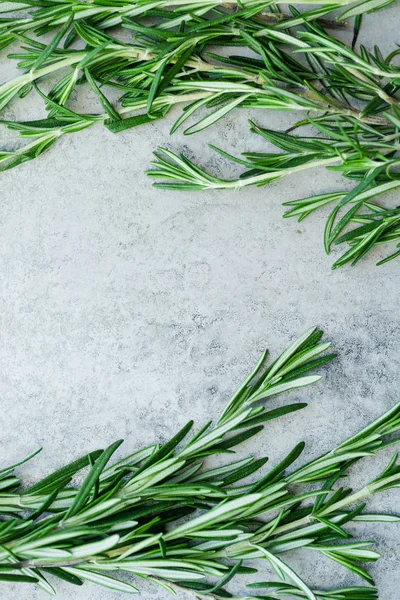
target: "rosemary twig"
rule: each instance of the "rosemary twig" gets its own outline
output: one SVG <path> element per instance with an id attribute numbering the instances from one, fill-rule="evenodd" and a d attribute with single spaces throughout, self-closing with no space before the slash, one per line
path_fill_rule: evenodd
<path id="1" fill-rule="evenodd" d="M 163 189 L 187 190 L 214 189 L 238 189 L 251 185 L 264 185 L 300 171 L 321 166 L 342 171 L 347 176 L 357 174 L 360 182 L 353 190 L 321 194 L 284 203 L 289 208 L 284 217 L 296 216 L 300 221 L 318 209 L 334 203 L 334 207 L 327 220 L 324 235 L 325 250 L 329 255 L 332 245 L 347 243 L 351 246 L 332 266 L 336 268 L 350 262 L 354 265 L 375 246 L 395 242 L 400 248 L 400 208 L 385 209 L 369 201 L 400 187 L 399 159 L 393 156 L 393 139 L 386 141 L 385 136 L 380 136 L 375 142 L 357 136 L 353 141 L 344 131 L 336 133 L 336 141 L 334 145 L 321 138 L 301 138 L 259 128 L 253 124 L 251 129 L 286 152 L 280 153 L 244 153 L 243 158 L 237 159 L 218 149 L 214 149 L 227 158 L 245 166 L 248 170 L 238 179 L 229 181 L 220 179 L 201 170 L 186 158 L 161 148 L 155 153 L 156 159 L 152 164 L 154 168 L 147 172 L 149 176 L 168 180 L 154 185 Z M 399 256 L 400 252 L 396 250 L 377 264 L 382 264 Z M 356 224 L 351 230 L 347 227 Z"/>
<path id="2" fill-rule="evenodd" d="M 209 175 L 184 158 L 161 149 L 149 175 L 169 180 L 157 185 L 164 188 L 198 190 L 206 188 L 237 189 L 251 185 L 261 185 L 303 170 L 323 166 L 341 171 L 345 177 L 362 181 L 353 193 L 345 194 L 329 216 L 324 234 L 325 249 L 328 253 L 333 245 L 345 242 L 352 246 L 333 266 L 354 263 L 378 244 L 398 241 L 398 208 L 389 210 L 366 203 L 363 194 L 369 189 L 395 189 L 390 184 L 398 179 L 398 160 L 400 116 L 400 70 L 393 62 L 398 50 L 384 57 L 377 46 L 372 53 L 361 46 L 358 53 L 324 31 L 322 19 L 333 7 L 329 4 L 300 13 L 291 6 L 292 16 L 259 13 L 265 4 L 253 0 L 232 11 L 219 8 L 216 3 L 184 3 L 156 6 L 144 0 L 127 5 L 115 5 L 79 3 L 70 15 L 71 3 L 47 4 L 31 18 L 6 19 L 0 26 L 0 46 L 19 39 L 22 46 L 20 51 L 10 56 L 18 59 L 24 74 L 0 86 L 0 108 L 6 108 L 10 102 L 35 91 L 43 97 L 48 118 L 31 121 L 2 121 L 3 125 L 15 130 L 28 142 L 24 147 L 0 152 L 0 170 L 6 170 L 37 157 L 65 134 L 71 134 L 100 123 L 116 133 L 165 117 L 175 105 L 184 107 L 171 129 L 189 135 L 203 131 L 239 108 L 266 110 L 304 111 L 305 118 L 291 127 L 291 131 L 307 123 L 314 128 L 314 134 L 306 139 L 264 130 L 253 125 L 252 129 L 283 150 L 285 154 L 246 153 L 238 160 L 219 150 L 223 155 L 242 164 L 247 169 L 240 179 L 229 181 Z M 85 84 L 95 92 L 103 112 L 78 114 L 68 106 L 71 94 Z M 334 201 L 335 195 L 290 201 L 288 215 L 306 216 L 316 208 Z M 57 27 L 53 40 L 47 45 L 26 36 L 36 18 L 37 30 L 41 34 Z M 103 31 L 115 23 L 115 11 L 122 27 L 134 35 L 132 43 Z M 220 46 L 244 48 L 253 52 L 251 58 L 247 52 L 226 56 L 215 51 Z M 46 96 L 41 90 L 42 82 L 51 76 L 59 78 Z M 364 12 L 380 7 L 375 1 L 360 4 Z M 107 94 L 111 89 L 119 95 L 118 101 L 112 105 Z M 396 248 L 380 264 L 399 255 Z M 352 7 L 346 17 L 358 14 Z M 155 21 L 150 27 L 144 16 Z M 349 231 L 351 224 L 361 225 Z M 206 115 L 196 116 L 206 108 Z M 274 22 L 266 26 L 265 18 Z"/>
<path id="3" fill-rule="evenodd" d="M 155 3 L 148 0 L 131 0 L 127 3 L 109 2 L 103 1 L 99 4 L 76 0 L 69 1 L 51 0 L 38 0 L 34 2 L 28 0 L 18 3 L 18 11 L 36 8 L 28 17 L 16 18 L 2 24 L 3 34 L 0 40 L 0 49 L 8 46 L 15 38 L 15 34 L 31 31 L 48 32 L 67 22 L 72 17 L 74 21 L 86 20 L 91 22 L 101 29 L 112 27 L 121 24 L 124 17 L 169 16 L 168 20 L 162 26 L 167 28 L 186 23 L 209 13 L 219 12 L 221 7 L 225 14 L 238 13 L 242 15 L 254 17 L 262 21 L 272 22 L 281 21 L 282 17 L 271 9 L 271 3 L 267 0 L 244 0 L 225 3 L 212 0 L 203 1 L 193 0 L 159 0 Z M 317 16 L 320 11 L 323 15 L 342 7 L 347 7 L 350 3 L 355 5 L 345 11 L 338 20 L 335 26 L 339 26 L 347 17 L 374 11 L 390 4 L 395 0 L 368 0 L 357 4 L 357 0 L 327 0 L 317 10 Z M 12 1 L 7 8 L 3 9 L 2 13 L 15 12 Z M 299 0 L 297 4 L 306 6 L 313 3 L 308 0 Z M 325 26 L 334 27 L 334 21 L 320 22 Z M 277 7 L 284 2 L 278 1 L 273 4 Z M 308 13 L 313 17 L 315 10 L 311 9 Z"/>
<path id="4" fill-rule="evenodd" d="M 57 471 L 26 490 L 19 491 L 20 482 L 13 472 L 20 463 L 0 470 L 0 581 L 35 583 L 50 594 L 55 592 L 48 575 L 79 585 L 87 580 L 120 592 L 137 593 L 137 588 L 129 581 L 118 579 L 118 573 L 134 574 L 172 591 L 182 591 L 204 600 L 227 598 L 241 600 L 292 597 L 313 600 L 374 600 L 379 596 L 375 587 L 358 586 L 329 590 L 312 589 L 289 565 L 283 557 L 288 550 L 307 548 L 336 562 L 373 584 L 372 578 L 360 563 L 377 560 L 379 556 L 368 542 L 353 541 L 345 525 L 364 520 L 398 522 L 397 516 L 366 513 L 364 501 L 368 496 L 400 485 L 400 470 L 396 454 L 381 475 L 356 492 L 337 486 L 352 465 L 397 441 L 393 436 L 400 431 L 400 404 L 330 452 L 302 466 L 293 468 L 305 445 L 299 443 L 279 464 L 265 470 L 266 459 L 245 458 L 210 468 L 204 467 L 204 459 L 212 454 L 232 453 L 232 448 L 260 431 L 263 423 L 303 408 L 305 404 L 294 404 L 267 411 L 260 402 L 272 396 L 316 382 L 321 377 L 307 374 L 335 356 L 324 354 L 330 343 L 320 343 L 322 332 L 312 328 L 293 343 L 278 359 L 266 366 L 267 352 L 263 354 L 252 372 L 227 405 L 214 427 L 209 423 L 188 440 L 193 423 L 189 423 L 164 445 L 151 445 L 110 465 L 110 460 L 122 441 L 117 441 L 106 449 L 94 452 Z M 246 595 L 233 596 L 225 588 L 237 573 L 256 573 L 252 560 L 265 559 L 276 572 L 277 580 L 249 584 Z M 89 470 L 79 488 L 70 487 L 71 477 L 89 465 Z M 249 482 L 247 478 L 262 468 L 265 472 Z M 262 596 L 255 594 L 255 589 L 262 589 Z"/>

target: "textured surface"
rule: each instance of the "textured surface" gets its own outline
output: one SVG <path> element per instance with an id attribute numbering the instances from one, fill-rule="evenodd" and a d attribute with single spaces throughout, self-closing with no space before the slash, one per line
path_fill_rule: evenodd
<path id="1" fill-rule="evenodd" d="M 276 462 L 296 441 L 306 440 L 308 456 L 314 456 L 349 435 L 398 400 L 400 345 L 400 315 L 398 309 L 399 261 L 374 269 L 377 252 L 352 269 L 330 270 L 331 259 L 324 255 L 321 237 L 326 212 L 318 213 L 302 223 L 282 220 L 281 202 L 314 192 L 342 189 L 340 177 L 321 171 L 260 189 L 200 194 L 169 193 L 153 190 L 144 173 L 154 148 L 161 143 L 175 150 L 184 149 L 206 166 L 226 176 L 235 173 L 208 150 L 206 142 L 211 141 L 232 152 L 262 147 L 261 142 L 246 136 L 248 115 L 242 110 L 197 138 L 168 137 L 170 120 L 115 137 L 99 127 L 64 139 L 39 159 L 1 176 L 0 298 L 1 316 L 0 359 L 2 463 L 16 459 L 43 444 L 44 453 L 19 471 L 31 482 L 79 454 L 124 436 L 125 451 L 168 438 L 192 415 L 198 426 L 219 413 L 229 395 L 246 374 L 266 344 L 273 352 L 282 349 L 294 336 L 316 323 L 325 329 L 341 358 L 327 369 L 323 383 L 284 399 L 309 401 L 307 410 L 269 426 L 245 451 L 268 455 Z M 371 525 L 357 531 L 378 539 L 384 558 L 371 569 L 380 588 L 382 600 L 398 600 L 400 579 L 399 527 Z M 309 584 L 340 585 L 357 581 L 338 567 L 294 554 L 291 558 Z M 382 42 L 382 51 L 395 49 L 399 5 L 376 15 L 363 30 L 365 43 Z M 41 592 L 22 586 L 1 586 L 2 600 L 35 600 L 43 597 Z M 76 600 L 113 600 L 120 596 L 89 585 L 72 591 Z M 258 123 L 279 128 L 289 123 L 287 115 L 251 114 Z M 381 496 L 374 506 L 394 511 L 399 498 L 393 493 Z M 166 593 L 143 585 L 142 600 L 164 598 Z M 70 598 L 71 588 L 59 583 L 59 600 Z M 352 484 L 361 483 L 366 472 L 353 473 Z M 22 118 L 13 105 L 8 112 Z M 32 110 L 25 118 L 40 116 Z"/>

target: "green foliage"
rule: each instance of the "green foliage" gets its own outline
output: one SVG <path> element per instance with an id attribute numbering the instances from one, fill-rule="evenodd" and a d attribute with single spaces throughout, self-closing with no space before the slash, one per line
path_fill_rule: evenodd
<path id="1" fill-rule="evenodd" d="M 268 153 L 245 152 L 241 158 L 232 157 L 222 150 L 216 149 L 221 155 L 242 165 L 246 170 L 238 180 L 230 181 L 209 175 L 186 158 L 159 148 L 149 176 L 164 180 L 155 184 L 160 188 L 192 191 L 206 189 L 238 189 L 250 185 L 264 185 L 300 171 L 324 166 L 360 183 L 351 192 L 320 195 L 290 202 L 287 215 L 302 219 L 318 208 L 333 204 L 324 232 L 324 244 L 327 254 L 337 244 L 347 243 L 350 248 L 333 264 L 334 269 L 348 263 L 354 264 L 379 244 L 396 243 L 379 265 L 399 256 L 399 208 L 388 210 L 369 202 L 368 198 L 396 188 L 399 177 L 399 147 L 400 105 L 397 95 L 400 85 L 400 69 L 394 62 L 398 49 L 385 57 L 378 47 L 354 49 L 363 14 L 377 10 L 390 2 L 370 0 L 348 6 L 339 0 L 300 12 L 292 6 L 289 14 L 278 13 L 276 5 L 264 0 L 249 0 L 220 5 L 214 1 L 173 0 L 151 3 L 147 0 L 106 0 L 90 3 L 73 0 L 27 0 L 24 6 L 32 8 L 29 16 L 20 17 L 15 12 L 0 22 L 0 49 L 18 41 L 21 47 L 8 58 L 17 59 L 24 74 L 0 85 L 0 109 L 21 97 L 37 92 L 44 100 L 47 118 L 29 122 L 0 121 L 6 126 L 17 131 L 28 143 L 19 149 L 0 151 L 0 170 L 6 170 L 39 156 L 65 134 L 72 134 L 101 122 L 112 134 L 135 128 L 166 116 L 175 105 L 184 107 L 170 129 L 188 135 L 202 132 L 239 108 L 266 110 L 302 111 L 305 116 L 291 130 L 310 125 L 314 131 L 308 138 L 262 129 L 251 122 L 251 130 L 280 150 Z M 338 23 L 325 17 L 342 5 L 347 6 L 340 19 L 355 17 L 353 45 L 349 47 L 326 32 L 337 28 Z M 98 105 L 99 114 L 79 114 L 67 107 L 72 94 L 78 94 L 84 85 L 90 88 Z M 56 81 L 46 96 L 38 86 L 49 79 Z M 44 33 L 51 34 L 47 45 L 39 41 Z M 229 49 L 232 53 L 218 52 L 218 48 Z M 111 93 L 119 98 L 111 102 Z"/>
<path id="2" fill-rule="evenodd" d="M 289 596 L 314 600 L 373 600 L 378 598 L 377 588 L 361 586 L 330 590 L 312 589 L 283 557 L 288 551 L 305 548 L 328 557 L 372 584 L 372 579 L 362 564 L 379 558 L 369 542 L 354 541 L 345 526 L 358 521 L 399 522 L 395 515 L 373 514 L 365 511 L 365 501 L 369 495 L 400 486 L 400 471 L 396 454 L 380 475 L 359 491 L 337 486 L 352 465 L 398 440 L 394 437 L 400 430 L 400 404 L 328 453 L 301 466 L 297 466 L 305 444 L 300 443 L 275 466 L 266 469 L 267 459 L 250 457 L 205 468 L 205 458 L 211 455 L 232 454 L 231 447 L 260 432 L 263 423 L 303 408 L 305 404 L 294 404 L 266 411 L 261 400 L 314 383 L 321 378 L 308 372 L 335 357 L 325 353 L 331 344 L 320 341 L 323 332 L 313 328 L 297 339 L 275 361 L 268 363 L 268 352 L 264 352 L 256 366 L 229 402 L 214 427 L 210 422 L 194 435 L 192 420 L 165 444 L 149 446 L 113 463 L 113 456 L 121 441 L 76 460 L 27 489 L 21 488 L 14 469 L 37 453 L 0 471 L 0 582 L 34 583 L 50 594 L 56 593 L 47 576 L 80 586 L 88 581 L 113 590 L 133 594 L 140 592 L 137 585 L 118 577 L 123 573 L 144 578 L 170 591 L 184 591 L 200 599 L 233 598 L 237 600 L 277 599 Z M 279 581 L 251 583 L 245 596 L 233 596 L 226 588 L 239 573 L 254 575 L 257 571 L 250 564 L 259 558 L 268 561 Z M 83 469 L 87 471 L 79 487 L 71 487 L 71 477 Z"/>

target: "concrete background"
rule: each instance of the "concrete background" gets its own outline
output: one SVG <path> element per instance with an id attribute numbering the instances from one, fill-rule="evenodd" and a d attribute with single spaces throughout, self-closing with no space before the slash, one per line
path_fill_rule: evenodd
<path id="1" fill-rule="evenodd" d="M 205 166 L 228 177 L 237 171 L 208 151 L 208 140 L 231 152 L 265 148 L 261 141 L 247 134 L 247 117 L 279 130 L 291 120 L 287 115 L 238 111 L 210 130 L 195 137 L 167 136 L 172 119 L 116 136 L 99 127 L 65 138 L 41 158 L 1 175 L 0 222 L 0 332 L 1 464 L 8 463 L 43 445 L 45 452 L 19 471 L 28 484 L 82 453 L 124 437 L 126 453 L 152 441 L 165 441 L 192 416 L 199 427 L 210 417 L 216 418 L 236 386 L 240 383 L 266 345 L 274 352 L 283 349 L 292 338 L 314 324 L 322 327 L 340 355 L 317 386 L 286 396 L 282 401 L 307 400 L 308 409 L 267 426 L 265 432 L 242 450 L 278 460 L 300 439 L 307 441 L 307 456 L 315 456 L 359 429 L 398 400 L 400 348 L 399 261 L 375 269 L 380 253 L 375 251 L 354 269 L 329 270 L 333 259 L 325 256 L 322 246 L 322 231 L 327 211 L 320 211 L 300 224 L 282 218 L 282 201 L 324 191 L 344 189 L 345 182 L 331 172 L 312 172 L 263 188 L 246 189 L 241 192 L 170 193 L 154 190 L 144 172 L 158 143 L 188 153 Z M 358 535 L 377 540 L 383 558 L 370 569 L 380 589 L 382 600 L 398 600 L 400 579 L 399 526 L 372 525 L 357 528 Z M 338 586 L 359 582 L 342 569 L 311 556 L 292 554 L 291 562 L 311 585 Z M 379 41 L 383 52 L 393 50 L 398 39 L 399 5 L 368 19 L 362 35 L 367 47 Z M 77 600 L 116 600 L 120 595 L 89 585 L 73 589 L 59 582 L 59 600 L 69 599 L 72 592 Z M 2 585 L 0 595 L 3 600 L 37 600 L 44 594 L 32 587 Z M 9 106 L 7 117 L 32 119 L 43 114 L 30 101 Z M 391 491 L 370 504 L 382 510 L 397 510 L 399 495 Z M 356 487 L 376 470 L 376 462 L 353 474 L 350 482 Z M 166 592 L 141 584 L 143 600 L 166 598 Z M 387 203 L 399 203 L 392 195 Z"/>

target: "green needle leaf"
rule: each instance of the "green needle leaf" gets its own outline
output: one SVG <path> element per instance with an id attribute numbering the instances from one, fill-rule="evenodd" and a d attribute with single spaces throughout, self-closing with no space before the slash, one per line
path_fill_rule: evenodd
<path id="1" fill-rule="evenodd" d="M 90 495 L 92 489 L 98 481 L 101 474 L 111 457 L 121 444 L 122 444 L 123 440 L 118 440 L 112 444 L 100 454 L 87 476 L 73 502 L 65 515 L 64 520 L 66 520 L 80 511 L 85 505 Z"/>
<path id="2" fill-rule="evenodd" d="M 32 71 L 38 70 L 42 65 L 51 55 L 57 47 L 64 36 L 68 32 L 73 22 L 75 16 L 71 15 L 51 41 L 39 56 L 35 62 L 32 67 Z"/>

